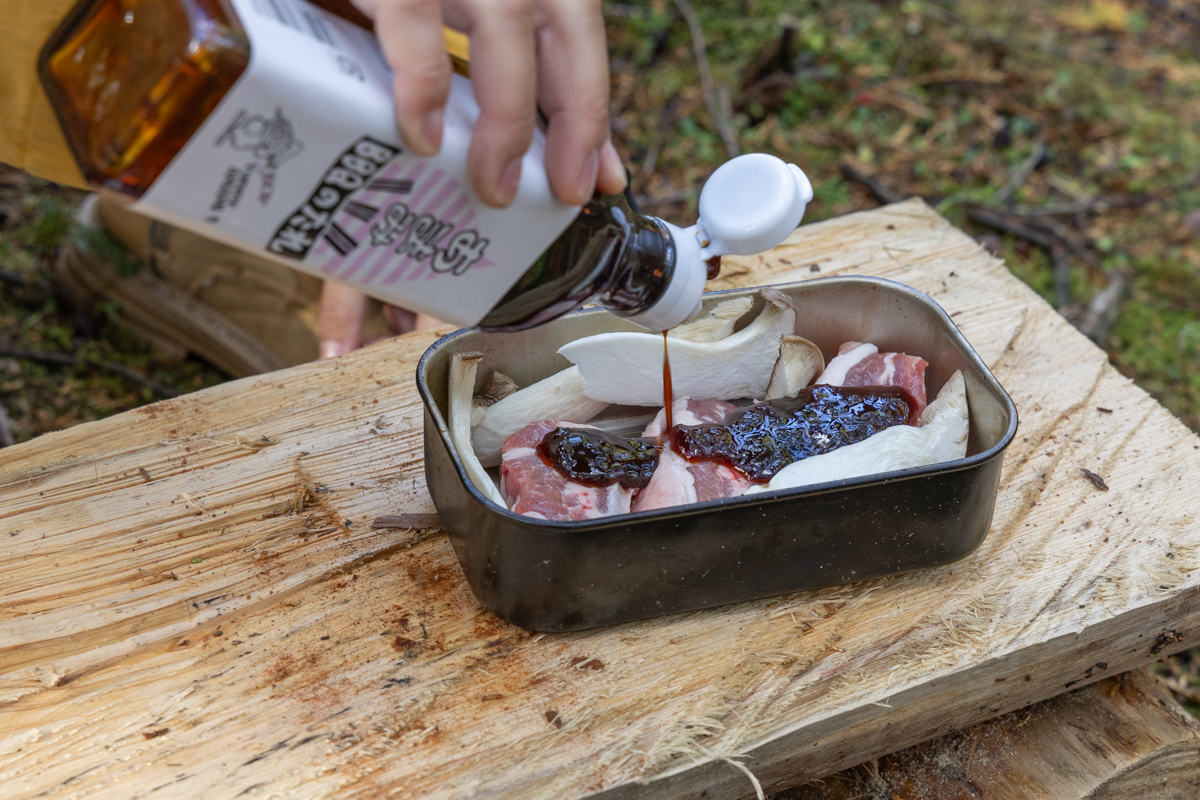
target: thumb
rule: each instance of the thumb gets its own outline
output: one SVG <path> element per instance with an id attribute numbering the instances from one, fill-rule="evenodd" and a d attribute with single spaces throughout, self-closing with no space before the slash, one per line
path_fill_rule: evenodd
<path id="1" fill-rule="evenodd" d="M 323 359 L 334 357 L 353 351 L 361 346 L 367 296 L 357 290 L 345 285 L 326 281 L 322 288 L 319 317 L 319 357 Z"/>

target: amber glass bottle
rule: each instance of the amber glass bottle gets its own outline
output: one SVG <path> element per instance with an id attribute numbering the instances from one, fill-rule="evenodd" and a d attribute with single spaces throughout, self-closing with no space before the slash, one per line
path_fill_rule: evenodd
<path id="1" fill-rule="evenodd" d="M 136 198 L 142 195 L 196 131 L 245 70 L 250 59 L 250 45 L 235 14 L 220 0 L 98 0 L 78 5 L 44 49 L 38 67 L 68 141 L 88 182 Z"/>

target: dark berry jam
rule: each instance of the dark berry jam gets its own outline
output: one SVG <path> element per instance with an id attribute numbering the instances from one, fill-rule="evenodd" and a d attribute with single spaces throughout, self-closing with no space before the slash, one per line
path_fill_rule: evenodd
<path id="1" fill-rule="evenodd" d="M 616 483 L 626 488 L 643 488 L 648 485 L 658 463 L 660 450 L 652 438 L 629 438 L 608 434 L 598 429 L 558 427 L 548 433 L 537 448 L 542 460 L 571 481 L 590 486 L 608 486 Z"/>
<path id="2" fill-rule="evenodd" d="M 792 462 L 861 441 L 881 430 L 908 422 L 911 408 L 916 404 L 904 389 L 893 386 L 839 387 L 819 385 L 801 391 L 797 397 L 766 401 L 732 412 L 722 423 L 675 427 L 671 433 L 673 449 L 689 461 L 716 461 L 737 470 L 753 482 L 766 483 L 781 469 Z"/>

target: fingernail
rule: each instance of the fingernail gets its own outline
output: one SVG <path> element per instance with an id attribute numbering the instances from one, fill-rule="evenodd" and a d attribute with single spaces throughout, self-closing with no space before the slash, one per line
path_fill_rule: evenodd
<path id="1" fill-rule="evenodd" d="M 503 205 L 508 205 L 514 199 L 518 189 L 521 175 L 522 157 L 518 157 L 511 160 L 505 167 L 500 176 L 497 187 L 497 201 Z"/>
<path id="2" fill-rule="evenodd" d="M 326 359 L 336 357 L 349 352 L 349 348 L 341 342 L 334 340 L 321 340 L 319 344 L 319 359 Z"/>
<path id="3" fill-rule="evenodd" d="M 601 151 L 601 167 L 604 171 L 605 186 L 619 187 L 615 191 L 622 191 L 626 188 L 628 180 L 627 172 L 618 152 L 611 141 L 606 141 Z"/>
<path id="4" fill-rule="evenodd" d="M 576 198 L 578 203 L 586 203 L 591 197 L 595 189 L 599 165 L 599 150 L 593 150 L 585 160 L 579 176 Z"/>
<path id="5" fill-rule="evenodd" d="M 444 110 L 439 108 L 429 112 L 423 123 L 421 132 L 420 155 L 431 156 L 437 153 L 440 147 L 442 137 L 444 118 Z"/>

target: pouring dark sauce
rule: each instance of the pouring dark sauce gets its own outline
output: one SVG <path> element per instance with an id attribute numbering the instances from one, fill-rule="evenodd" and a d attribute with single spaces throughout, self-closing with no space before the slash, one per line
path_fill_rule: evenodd
<path id="1" fill-rule="evenodd" d="M 819 385 L 801 391 L 797 397 L 766 401 L 732 412 L 722 423 L 675 427 L 670 432 L 672 449 L 690 462 L 714 461 L 735 469 L 753 482 L 766 483 L 783 467 L 793 462 L 861 441 L 882 429 L 907 423 L 916 404 L 908 391 L 895 386 L 838 387 Z"/>
<path id="2" fill-rule="evenodd" d="M 670 369 L 668 348 L 667 331 L 662 331 L 663 341 L 663 393 L 665 412 L 665 424 L 664 435 L 668 435 L 673 426 L 672 417 L 673 396 L 671 372 Z"/>

